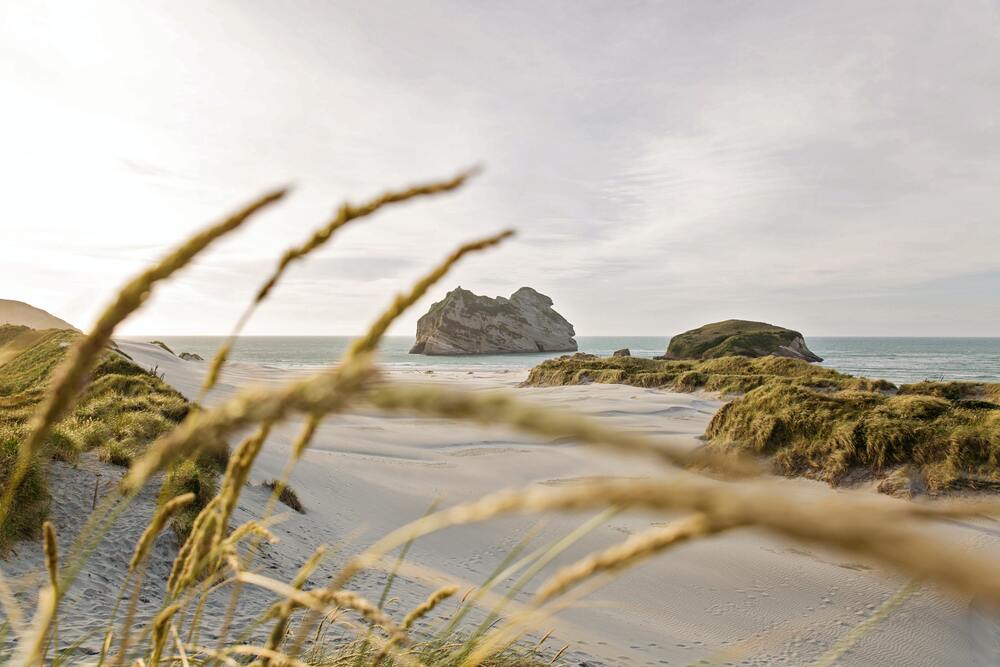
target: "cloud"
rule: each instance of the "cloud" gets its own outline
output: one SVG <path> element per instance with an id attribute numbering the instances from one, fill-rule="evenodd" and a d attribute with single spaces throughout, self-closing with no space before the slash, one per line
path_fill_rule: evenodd
<path id="1" fill-rule="evenodd" d="M 67 12 L 57 3 L 0 8 L 0 87 L 13 117 L 0 130 L 5 152 L 0 171 L 10 193 L 0 205 L 9 260 L 0 265 L 0 279 L 42 307 L 70 304 L 86 319 L 132 271 L 182 238 L 269 187 L 294 181 L 294 196 L 203 256 L 126 325 L 131 332 L 224 333 L 282 249 L 307 237 L 345 198 L 356 203 L 383 190 L 483 162 L 487 172 L 458 194 L 398 206 L 344 230 L 331 247 L 295 269 L 252 325 L 260 333 L 357 333 L 389 297 L 462 241 L 514 226 L 520 235 L 503 248 L 469 259 L 428 297 L 428 304 L 456 284 L 498 295 L 528 284 L 550 295 L 582 334 L 627 333 L 667 334 L 712 318 L 742 315 L 824 333 L 918 333 L 941 328 L 927 321 L 926 310 L 947 310 L 950 333 L 1000 334 L 968 297 L 1000 270 L 996 185 L 1000 180 L 1000 126 L 990 112 L 1000 105 L 1000 18 L 996 4 L 894 1 L 885 3 L 631 3 L 627 6 L 557 2 L 529 6 L 439 2 L 434 9 L 380 2 L 332 3 L 305 0 L 288 6 L 105 3 L 92 11 Z M 417 311 L 402 319 L 396 332 L 411 332 Z"/>

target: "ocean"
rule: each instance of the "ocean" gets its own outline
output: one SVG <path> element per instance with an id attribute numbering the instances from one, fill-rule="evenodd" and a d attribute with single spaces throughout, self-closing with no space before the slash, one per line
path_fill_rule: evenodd
<path id="1" fill-rule="evenodd" d="M 806 344 L 825 361 L 821 364 L 842 372 L 903 383 L 924 380 L 970 380 L 1000 382 L 1000 338 L 899 338 L 877 337 L 811 337 Z M 231 360 L 294 368 L 327 366 L 340 358 L 353 338 L 349 337 L 283 337 L 247 336 L 239 339 L 231 355 Z M 524 368 L 533 366 L 560 353 L 536 353 L 505 355 L 480 355 L 449 357 L 432 357 L 408 354 L 414 339 L 407 336 L 391 336 L 384 340 L 379 353 L 381 363 L 391 366 L 411 368 Z M 621 348 L 629 348 L 633 356 L 651 357 L 665 352 L 670 337 L 631 336 L 603 337 L 577 336 L 580 351 L 604 355 Z M 176 352 L 189 351 L 210 359 L 225 338 L 217 336 L 171 336 L 164 337 L 132 338 L 136 340 L 162 340 Z"/>

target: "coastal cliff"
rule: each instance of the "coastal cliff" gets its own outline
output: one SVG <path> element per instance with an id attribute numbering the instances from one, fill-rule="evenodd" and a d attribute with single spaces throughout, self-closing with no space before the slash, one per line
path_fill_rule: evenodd
<path id="1" fill-rule="evenodd" d="M 553 300 L 529 287 L 522 287 L 512 294 L 510 298 L 481 296 L 457 286 L 418 320 L 415 344 L 409 352 L 413 354 L 444 355 L 570 351 L 578 350 L 573 325 L 553 309 Z"/>
<path id="2" fill-rule="evenodd" d="M 809 350 L 801 333 L 778 326 L 760 322 L 737 320 L 727 320 L 706 325 L 674 336 L 670 341 L 663 359 L 671 360 L 694 359 L 710 359 L 728 356 L 760 357 L 765 356 L 779 356 L 811 362 L 821 362 L 821 358 Z"/>

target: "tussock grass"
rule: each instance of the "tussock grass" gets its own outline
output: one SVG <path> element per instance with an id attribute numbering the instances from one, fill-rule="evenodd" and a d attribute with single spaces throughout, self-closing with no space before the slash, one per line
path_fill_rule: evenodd
<path id="1" fill-rule="evenodd" d="M 878 476 L 900 465 L 912 466 L 933 493 L 956 488 L 985 487 L 1000 484 L 1000 406 L 990 407 L 966 402 L 967 388 L 942 387 L 934 383 L 904 386 L 897 395 L 851 390 L 824 392 L 800 385 L 775 383 L 758 388 L 726 405 L 716 414 L 705 433 L 716 447 L 768 455 L 782 474 L 814 476 L 836 485 L 858 468 Z"/>
<path id="2" fill-rule="evenodd" d="M 168 469 L 160 493 L 161 502 L 189 493 L 194 494 L 194 502 L 179 510 L 175 516 L 172 524 L 179 537 L 184 538 L 189 534 L 196 516 L 211 500 L 215 495 L 218 487 L 218 476 L 222 469 L 218 461 L 203 458 L 200 462 L 188 458 L 177 462 Z"/>
<path id="3" fill-rule="evenodd" d="M 923 381 L 918 383 L 904 385 L 899 388 L 899 393 L 936 396 L 953 401 L 970 400 L 968 401 L 980 400 L 1000 402 L 1000 383 L 958 382 L 960 381 L 946 382 Z"/>
<path id="4" fill-rule="evenodd" d="M 63 462 L 72 464 L 77 462 L 82 448 L 82 444 L 73 429 L 60 425 L 53 429 L 48 436 L 46 443 L 46 452 L 51 459 L 58 460 Z"/>
<path id="5" fill-rule="evenodd" d="M 545 361 L 531 369 L 524 386 L 553 386 L 598 383 L 623 384 L 685 392 L 701 390 L 729 394 L 742 394 L 769 383 L 795 384 L 818 389 L 853 389 L 869 391 L 892 391 L 896 386 L 886 381 L 855 377 L 799 360 L 773 356 L 753 358 L 730 356 L 710 359 L 705 361 L 652 359 L 636 357 L 604 357 L 583 353 L 576 353 Z"/>
<path id="6" fill-rule="evenodd" d="M 286 484 L 279 482 L 279 480 L 272 479 L 264 481 L 262 485 L 267 488 L 273 490 L 278 489 L 278 501 L 284 504 L 298 513 L 305 513 L 305 509 L 297 494 L 292 487 Z"/>
<path id="7" fill-rule="evenodd" d="M 579 353 L 545 361 L 531 370 L 525 386 L 546 386 L 595 382 L 627 384 L 686 392 L 701 390 L 720 393 L 733 399 L 714 417 L 705 434 L 717 450 L 768 456 L 781 474 L 812 476 L 837 485 L 855 471 L 880 476 L 901 465 L 912 466 L 924 486 L 935 493 L 957 488 L 991 487 L 1000 483 L 1000 402 L 1000 384 L 927 381 L 898 387 L 886 381 L 852 376 L 797 360 L 773 356 L 754 358 L 728 356 L 698 362 L 620 357 L 605 358 Z"/>
<path id="8" fill-rule="evenodd" d="M 21 482 L 14 512 L 0 524 L 0 550 L 4 550 L 16 540 L 38 535 L 43 521 L 48 516 L 50 498 L 42 461 L 37 457 L 31 463 Z M 16 466 L 20 444 L 26 435 L 24 428 L 16 425 L 0 424 L 0 479 L 7 480 Z"/>
<path id="9" fill-rule="evenodd" d="M 123 624 L 109 623 L 98 664 L 191 665 L 224 664 L 381 666 L 504 667 L 557 664 L 566 647 L 549 657 L 520 647 L 517 640 L 567 604 L 566 591 L 604 580 L 676 545 L 727 530 L 752 527 L 795 540 L 870 557 L 912 577 L 985 602 L 1000 603 L 1000 560 L 958 548 L 930 524 L 942 519 L 1000 513 L 999 502 L 934 504 L 898 503 L 871 494 L 822 492 L 802 496 L 712 452 L 693 455 L 674 444 L 619 431 L 575 414 L 531 407 L 506 394 L 486 395 L 387 383 L 372 364 L 372 354 L 388 327 L 467 253 L 489 248 L 510 235 L 505 233 L 461 246 L 405 293 L 396 297 L 335 368 L 281 386 L 249 388 L 210 408 L 188 411 L 159 383 L 105 348 L 116 325 L 145 301 L 150 289 L 192 259 L 211 242 L 283 195 L 278 191 L 200 233 L 126 285 L 89 335 L 74 339 L 48 333 L 0 366 L 0 469 L 5 483 L 0 525 L 6 539 L 32 534 L 42 523 L 47 502 L 41 453 L 51 436 L 66 426 L 74 436 L 52 448 L 117 444 L 131 464 L 116 511 L 122 511 L 157 471 L 166 471 L 161 508 L 135 548 L 126 586 L 134 584 Z M 653 455 L 671 474 L 661 476 L 655 464 L 644 480 L 588 480 L 568 487 L 515 489 L 437 511 L 396 530 L 349 560 L 325 587 L 306 589 L 305 582 L 325 551 L 321 546 L 289 584 L 258 574 L 244 541 L 274 540 L 264 516 L 230 530 L 229 519 L 271 427 L 295 415 L 307 419 L 284 476 L 271 493 L 279 494 L 323 418 L 356 407 L 514 426 L 552 441 L 567 438 L 624 455 Z M 528 383 L 537 385 L 606 382 L 746 394 L 726 407 L 711 427 L 722 448 L 764 452 L 828 469 L 833 458 L 883 468 L 916 451 L 926 455 L 929 470 L 960 464 L 994 476 L 996 411 L 961 402 L 988 400 L 993 389 L 955 397 L 918 391 L 889 396 L 894 387 L 783 359 L 714 359 L 702 362 L 674 362 L 575 355 L 536 367 Z M 451 601 L 455 588 L 447 583 L 399 621 L 348 586 L 366 568 L 383 567 L 387 555 L 403 547 L 392 572 L 400 568 L 408 544 L 435 531 L 513 514 L 534 515 L 583 510 L 600 513 L 566 537 L 513 562 L 516 552 L 483 585 L 468 593 L 454 619 L 430 642 L 411 635 L 416 620 Z M 571 544 L 614 513 L 632 510 L 669 515 L 676 521 L 560 568 L 527 605 L 514 602 L 514 595 Z M 59 600 L 79 570 L 73 552 L 57 561 L 52 525 L 45 531 L 52 564 L 31 625 L 17 624 L 16 663 L 39 664 L 49 659 Z M 175 521 L 186 512 L 188 530 L 154 618 L 136 628 L 134 609 L 148 547 L 171 514 Z M 278 597 L 270 612 L 246 629 L 270 628 L 266 646 L 250 644 L 231 635 L 243 588 L 262 587 Z M 232 593 L 215 648 L 197 644 L 206 594 L 228 586 Z M 472 605 L 492 604 L 486 622 L 470 634 L 457 624 Z M 218 448 L 228 435 L 254 428 L 227 461 Z M 357 638 L 348 644 L 327 643 L 325 631 L 334 623 Z M 287 264 L 310 251 L 310 242 L 285 254 L 261 299 Z M 676 466 L 715 462 L 717 478 L 676 470 Z M 503 598 L 491 592 L 499 579 L 524 571 Z M 939 461 L 939 443 L 924 433 L 950 432 L 949 454 Z M 108 522 L 88 521 L 81 539 L 99 539 Z M 427 186 L 427 195 L 455 188 L 446 181 Z M 226 466 L 219 484 L 205 469 Z M 225 347 L 216 358 L 213 373 L 225 362 Z M 321 229 L 316 246 L 330 235 Z M 26 334 L 9 332 L 12 341 Z"/>
<path id="10" fill-rule="evenodd" d="M 92 372 L 90 383 L 77 399 L 77 405 L 67 417 L 49 429 L 13 501 L 12 510 L 0 523 L 0 549 L 6 548 L 12 541 L 37 534 L 38 519 L 46 516 L 49 498 L 43 471 L 50 459 L 75 464 L 83 452 L 97 450 L 99 460 L 126 468 L 154 439 L 171 430 L 187 416 L 192 406 L 179 393 L 159 379 L 110 348 L 102 351 Z M 9 352 L 4 363 L 0 364 L 0 435 L 4 443 L 4 457 L 0 469 L 0 483 L 8 485 L 17 465 L 17 458 L 29 436 L 29 421 L 43 400 L 57 366 L 65 361 L 68 352 L 82 334 L 66 330 L 33 331 L 22 327 L 4 326 L 0 331 L 0 353 Z M 218 475 L 218 465 L 198 461 L 198 477 L 207 479 Z M 215 492 L 198 496 L 202 504 Z"/>

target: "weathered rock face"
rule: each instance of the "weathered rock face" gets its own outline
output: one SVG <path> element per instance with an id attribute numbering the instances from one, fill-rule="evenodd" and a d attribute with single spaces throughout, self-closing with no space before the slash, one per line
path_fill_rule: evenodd
<path id="1" fill-rule="evenodd" d="M 459 287 L 447 294 L 443 300 L 432 305 L 428 312 L 418 320 L 416 342 L 409 353 L 432 355 L 447 355 L 565 351 L 577 351 L 574 327 L 552 308 L 553 303 L 550 298 L 528 287 L 523 287 L 512 294 L 510 298 L 480 296 Z"/>
<path id="2" fill-rule="evenodd" d="M 809 350 L 802 335 L 796 331 L 765 323 L 740 320 L 727 320 L 706 325 L 674 336 L 669 343 L 664 359 L 707 359 L 730 356 L 760 357 L 770 355 L 799 359 L 811 362 L 818 362 L 823 360 Z"/>
<path id="3" fill-rule="evenodd" d="M 630 348 L 623 348 L 616 350 L 612 353 L 612 357 L 631 357 Z"/>
<path id="4" fill-rule="evenodd" d="M 196 353 L 188 352 L 184 351 L 186 352 L 182 352 L 178 355 L 180 359 L 188 361 L 205 361 L 202 357 Z"/>

